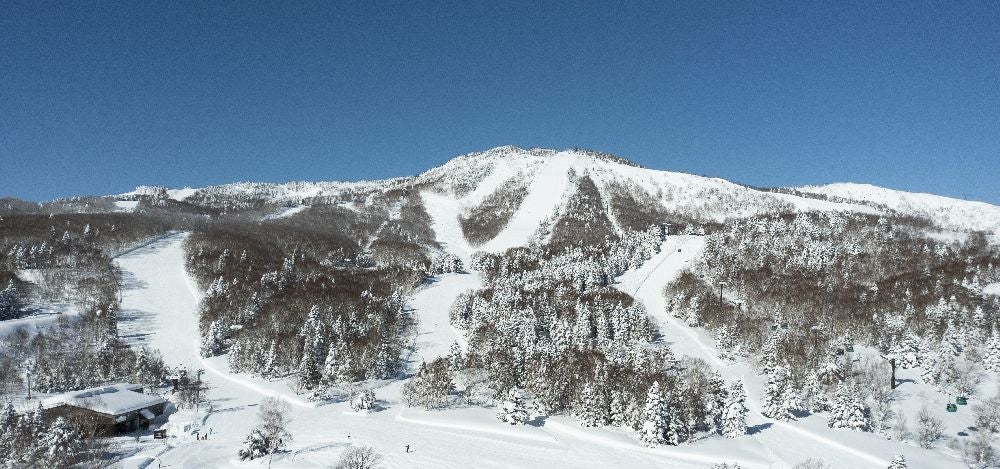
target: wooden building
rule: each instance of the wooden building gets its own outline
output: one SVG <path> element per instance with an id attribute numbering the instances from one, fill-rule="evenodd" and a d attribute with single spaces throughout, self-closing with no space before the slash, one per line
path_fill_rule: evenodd
<path id="1" fill-rule="evenodd" d="M 101 435 L 110 435 L 135 431 L 147 428 L 153 419 L 164 412 L 167 401 L 160 396 L 144 394 L 141 385 L 123 383 L 113 385 L 75 391 L 49 397 L 43 401 L 43 406 L 46 410 L 45 414 L 47 419 L 62 417 L 69 419 L 81 427 Z"/>

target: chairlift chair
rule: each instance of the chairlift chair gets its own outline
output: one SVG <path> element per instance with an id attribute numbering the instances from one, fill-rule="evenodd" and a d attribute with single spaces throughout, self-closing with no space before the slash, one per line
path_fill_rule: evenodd
<path id="1" fill-rule="evenodd" d="M 963 396 L 959 396 L 961 397 L 957 397 L 956 402 L 959 405 L 967 405 L 967 397 Z"/>
<path id="2" fill-rule="evenodd" d="M 946 407 L 947 412 L 948 412 L 952 413 L 957 412 L 958 408 L 956 404 L 952 403 L 948 403 Z"/>

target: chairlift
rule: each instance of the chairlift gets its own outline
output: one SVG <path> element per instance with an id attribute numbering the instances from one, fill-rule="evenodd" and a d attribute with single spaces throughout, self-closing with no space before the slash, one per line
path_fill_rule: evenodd
<path id="1" fill-rule="evenodd" d="M 772 330 L 776 331 L 778 328 L 779 327 L 778 324 L 773 324 L 771 328 Z"/>
<path id="2" fill-rule="evenodd" d="M 845 352 L 843 348 L 838 348 L 836 349 L 836 353 L 839 357 L 840 356 L 844 355 Z"/>
<path id="3" fill-rule="evenodd" d="M 967 405 L 968 402 L 967 397 L 963 396 L 959 396 L 961 397 L 957 397 L 956 402 L 959 405 Z"/>
<path id="4" fill-rule="evenodd" d="M 948 403 L 946 407 L 947 412 L 948 412 L 952 413 L 957 412 L 958 408 L 956 404 L 952 403 Z"/>
<path id="5" fill-rule="evenodd" d="M 788 329 L 788 327 L 789 325 L 787 321 L 783 321 L 781 324 L 781 328 L 784 329 Z"/>
<path id="6" fill-rule="evenodd" d="M 846 351 L 852 353 L 855 351 L 853 344 L 848 344 L 846 347 Z"/>

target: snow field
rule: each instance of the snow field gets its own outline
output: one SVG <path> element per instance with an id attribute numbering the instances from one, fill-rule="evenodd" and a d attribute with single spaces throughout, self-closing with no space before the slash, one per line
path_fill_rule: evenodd
<path id="1" fill-rule="evenodd" d="M 721 440 L 730 442 L 727 451 L 735 449 L 762 454 L 773 467 L 790 467 L 811 457 L 820 457 L 836 468 L 885 468 L 896 454 L 905 454 L 910 468 L 932 468 L 965 467 L 945 448 L 927 450 L 882 438 L 875 434 L 828 428 L 824 414 L 810 416 L 791 422 L 781 422 L 762 416 L 760 404 L 766 384 L 766 377 L 758 375 L 746 362 L 725 362 L 718 358 L 713 339 L 704 329 L 689 327 L 666 312 L 663 288 L 699 257 L 704 247 L 704 236 L 668 236 L 660 252 L 642 266 L 619 277 L 617 288 L 632 295 L 645 306 L 660 328 L 663 341 L 667 343 L 678 357 L 685 355 L 702 358 L 721 374 L 726 381 L 740 380 L 744 382 L 748 397 L 750 435 L 733 440 L 712 437 L 709 441 Z M 955 436 L 972 424 L 971 405 L 962 410 L 962 415 L 948 414 L 943 410 L 947 400 L 929 386 L 919 384 L 919 370 L 901 370 L 896 374 L 901 381 L 898 405 L 912 426 L 920 407 L 926 403 L 933 414 L 945 421 L 947 429 L 946 435 Z M 990 385 L 983 384 L 980 393 L 986 393 Z M 704 440 L 693 446 L 708 445 Z"/>
<path id="2" fill-rule="evenodd" d="M 493 409 L 471 408 L 436 411 L 409 409 L 399 403 L 400 380 L 375 390 L 386 410 L 363 416 L 351 412 L 347 402 L 291 407 L 290 429 L 295 438 L 290 452 L 276 458 L 272 467 L 327 467 L 335 463 L 341 452 L 352 444 L 371 444 L 384 451 L 388 468 L 435 467 L 447 468 L 476 466 L 499 467 L 600 468 L 624 465 L 628 467 L 702 467 L 706 464 L 692 462 L 692 456 L 674 456 L 670 450 L 645 451 L 626 431 L 601 430 L 611 437 L 586 437 L 565 430 L 577 424 L 569 418 L 564 425 L 511 427 L 496 420 Z M 124 308 L 139 311 L 148 335 L 133 339 L 160 348 L 167 362 L 209 370 L 204 377 L 209 384 L 213 410 L 199 417 L 183 411 L 170 416 L 171 423 L 202 422 L 203 433 L 212 430 L 208 442 L 178 436 L 174 430 L 165 451 L 162 442 L 142 442 L 139 454 L 128 461 L 138 467 L 153 461 L 174 467 L 263 467 L 267 461 L 238 461 L 236 453 L 256 419 L 256 408 L 263 396 L 278 394 L 290 401 L 299 399 L 283 381 L 268 381 L 229 373 L 223 356 L 202 361 L 198 356 L 197 295 L 190 287 L 183 269 L 183 242 L 185 233 L 155 242 L 118 260 L 131 280 L 126 287 Z M 436 305 L 448 304 L 476 278 L 469 274 L 451 274 L 417 292 L 410 305 L 422 323 L 416 344 L 418 354 L 429 356 L 446 349 L 454 336 L 446 320 L 446 309 L 436 310 Z M 612 448 L 632 444 L 635 452 Z M 402 452 L 407 443 L 415 452 Z M 431 308 L 425 317 L 423 308 Z"/>

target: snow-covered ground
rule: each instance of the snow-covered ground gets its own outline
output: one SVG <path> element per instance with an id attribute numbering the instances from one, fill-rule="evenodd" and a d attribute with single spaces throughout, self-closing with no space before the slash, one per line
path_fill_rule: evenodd
<path id="1" fill-rule="evenodd" d="M 492 409 L 476 408 L 429 411 L 408 408 L 398 401 L 402 381 L 395 381 L 375 391 L 386 410 L 367 415 L 354 414 L 346 403 L 325 403 L 321 405 L 291 405 L 291 431 L 295 438 L 290 452 L 276 458 L 272 467 L 330 467 L 350 445 L 371 444 L 383 450 L 388 468 L 533 467 L 559 468 L 656 467 L 702 468 L 718 461 L 740 461 L 746 468 L 771 467 L 773 461 L 760 445 L 733 445 L 730 441 L 715 439 L 685 447 L 643 448 L 630 432 L 617 429 L 583 429 L 570 417 L 552 417 L 536 420 L 533 425 L 513 427 L 497 420 Z M 242 462 L 235 456 L 255 420 L 256 407 L 265 395 L 279 394 L 294 403 L 302 401 L 286 385 L 229 373 L 222 358 L 203 360 L 197 355 L 198 340 L 196 316 L 198 292 L 194 290 L 183 269 L 183 234 L 177 234 L 136 251 L 118 260 L 128 278 L 123 306 L 137 326 L 131 329 L 130 340 L 160 348 L 167 362 L 208 370 L 204 377 L 211 386 L 212 412 L 197 418 L 185 412 L 171 415 L 172 423 L 201 422 L 202 432 L 212 432 L 208 441 L 178 435 L 178 428 L 172 425 L 167 443 L 149 441 L 139 444 L 137 455 L 127 460 L 125 467 L 146 467 L 154 463 L 172 467 L 263 467 L 268 461 Z M 452 274 L 429 284 L 415 294 L 409 304 L 421 324 L 411 368 L 419 359 L 444 353 L 456 335 L 447 321 L 446 305 L 477 281 L 472 274 Z M 410 445 L 413 452 L 405 453 L 405 445 Z"/>
<path id="2" fill-rule="evenodd" d="M 255 420 L 256 407 L 265 395 L 281 395 L 291 403 L 291 430 L 296 439 L 289 452 L 275 459 L 274 467 L 327 467 L 336 461 L 340 453 L 350 445 L 371 444 L 384 451 L 388 468 L 435 467 L 538 467 L 555 468 L 658 467 L 701 468 L 722 461 L 740 462 L 743 467 L 789 467 L 810 457 L 821 457 L 838 468 L 883 468 L 895 453 L 905 453 L 912 467 L 941 468 L 962 466 L 955 460 L 939 453 L 889 441 L 871 434 L 828 429 L 820 416 L 789 423 L 775 422 L 760 416 L 756 402 L 750 403 L 752 434 L 735 440 L 713 437 L 679 447 L 644 448 L 630 431 L 582 428 L 573 419 L 559 416 L 537 419 L 533 425 L 512 427 L 497 420 L 492 409 L 475 408 L 429 411 L 408 408 L 399 402 L 401 379 L 375 390 L 385 410 L 369 415 L 354 414 L 345 403 L 313 404 L 296 395 L 286 383 L 230 374 L 223 357 L 203 361 L 197 354 L 198 339 L 196 315 L 198 294 L 184 272 L 182 243 L 186 234 L 178 234 L 149 245 L 119 259 L 127 279 L 123 305 L 129 315 L 122 325 L 131 341 L 160 348 L 167 362 L 205 370 L 214 410 L 202 416 L 180 413 L 171 415 L 172 423 L 200 422 L 203 432 L 212 431 L 208 441 L 183 437 L 173 425 L 167 446 L 151 441 L 140 444 L 138 455 L 128 460 L 126 466 L 140 466 L 154 461 L 174 467 L 261 467 L 267 462 L 241 462 L 234 456 Z M 688 328 L 663 314 L 662 287 L 684 269 L 704 245 L 700 236 L 670 236 L 661 252 L 641 268 L 620 278 L 620 287 L 643 302 L 660 324 L 665 338 L 679 355 L 702 356 L 728 379 L 745 379 L 752 401 L 759 399 L 764 381 L 743 364 L 723 362 L 716 358 L 711 338 L 699 329 Z M 449 274 L 419 289 L 408 304 L 420 323 L 410 367 L 444 353 L 458 336 L 447 322 L 447 309 L 458 294 L 479 284 L 475 274 Z M 901 375 L 908 409 L 923 401 L 928 390 Z M 948 421 L 949 432 L 955 432 L 967 421 Z M 928 398 L 934 408 L 944 405 L 936 395 Z M 410 445 L 414 452 L 404 453 L 404 445 Z"/>
<path id="3" fill-rule="evenodd" d="M 59 300 L 51 300 L 45 303 L 32 302 L 26 305 L 27 316 L 22 318 L 0 321 L 0 338 L 5 337 L 18 331 L 24 331 L 30 335 L 34 335 L 39 330 L 49 326 L 60 318 L 76 319 L 80 312 L 74 304 Z M 41 270 L 28 269 L 26 270 L 19 270 L 15 273 L 20 280 L 40 285 L 46 284 Z"/>
<path id="4" fill-rule="evenodd" d="M 308 205 L 296 205 L 296 206 L 284 208 L 274 213 L 265 216 L 261 218 L 261 222 L 262 221 L 277 219 L 286 218 L 296 214 L 308 208 Z"/>
<path id="5" fill-rule="evenodd" d="M 135 210 L 138 206 L 139 201 L 127 201 L 115 200 L 114 203 L 116 207 L 117 211 L 126 212 L 130 212 Z"/>
<path id="6" fill-rule="evenodd" d="M 827 426 L 824 415 L 814 415 L 791 422 L 776 421 L 762 416 L 760 404 L 767 378 L 760 375 L 746 363 L 721 360 L 714 346 L 714 339 L 703 329 L 690 327 L 666 312 L 663 288 L 699 257 L 704 247 L 704 238 L 697 236 L 668 236 L 660 252 L 642 266 L 619 277 L 617 288 L 632 295 L 646 307 L 647 311 L 658 323 L 663 339 L 679 357 L 685 355 L 704 359 L 728 381 L 742 379 L 748 392 L 749 424 L 752 435 L 731 441 L 732 445 L 748 450 L 758 449 L 774 467 L 789 467 L 810 457 L 820 457 L 837 468 L 886 467 L 895 454 L 904 454 L 911 468 L 932 468 L 965 467 L 954 455 L 947 455 L 951 450 L 930 451 L 906 444 L 887 440 L 874 434 L 832 429 Z M 896 407 L 905 414 L 911 426 L 916 420 L 916 414 L 923 405 L 944 421 L 948 437 L 968 438 L 968 427 L 973 425 L 971 407 L 963 407 L 959 413 L 946 413 L 945 407 L 950 397 L 920 382 L 919 370 L 901 370 L 896 374 L 900 384 Z M 991 382 L 982 384 L 980 396 L 994 392 Z M 859 349 L 858 357 L 865 351 Z"/>
<path id="7" fill-rule="evenodd" d="M 995 283 L 985 286 L 982 290 L 984 294 L 988 294 L 1000 296 L 1000 282 Z"/>
<path id="8" fill-rule="evenodd" d="M 865 184 L 847 183 L 838 183 L 821 186 L 809 186 L 798 188 L 802 191 L 838 197 L 845 199 L 875 203 L 903 213 L 926 217 L 939 221 L 944 227 L 961 230 L 981 230 L 995 233 L 1000 232 L 1000 207 L 988 203 L 962 200 L 930 194 L 899 191 Z"/>
<path id="9" fill-rule="evenodd" d="M 0 338 L 5 337 L 9 335 L 23 330 L 30 336 L 51 325 L 60 318 L 64 317 L 72 319 L 78 316 L 78 311 L 70 305 L 66 304 L 58 304 L 35 308 L 33 305 L 28 307 L 33 310 L 31 314 L 23 318 L 0 321 Z"/>

